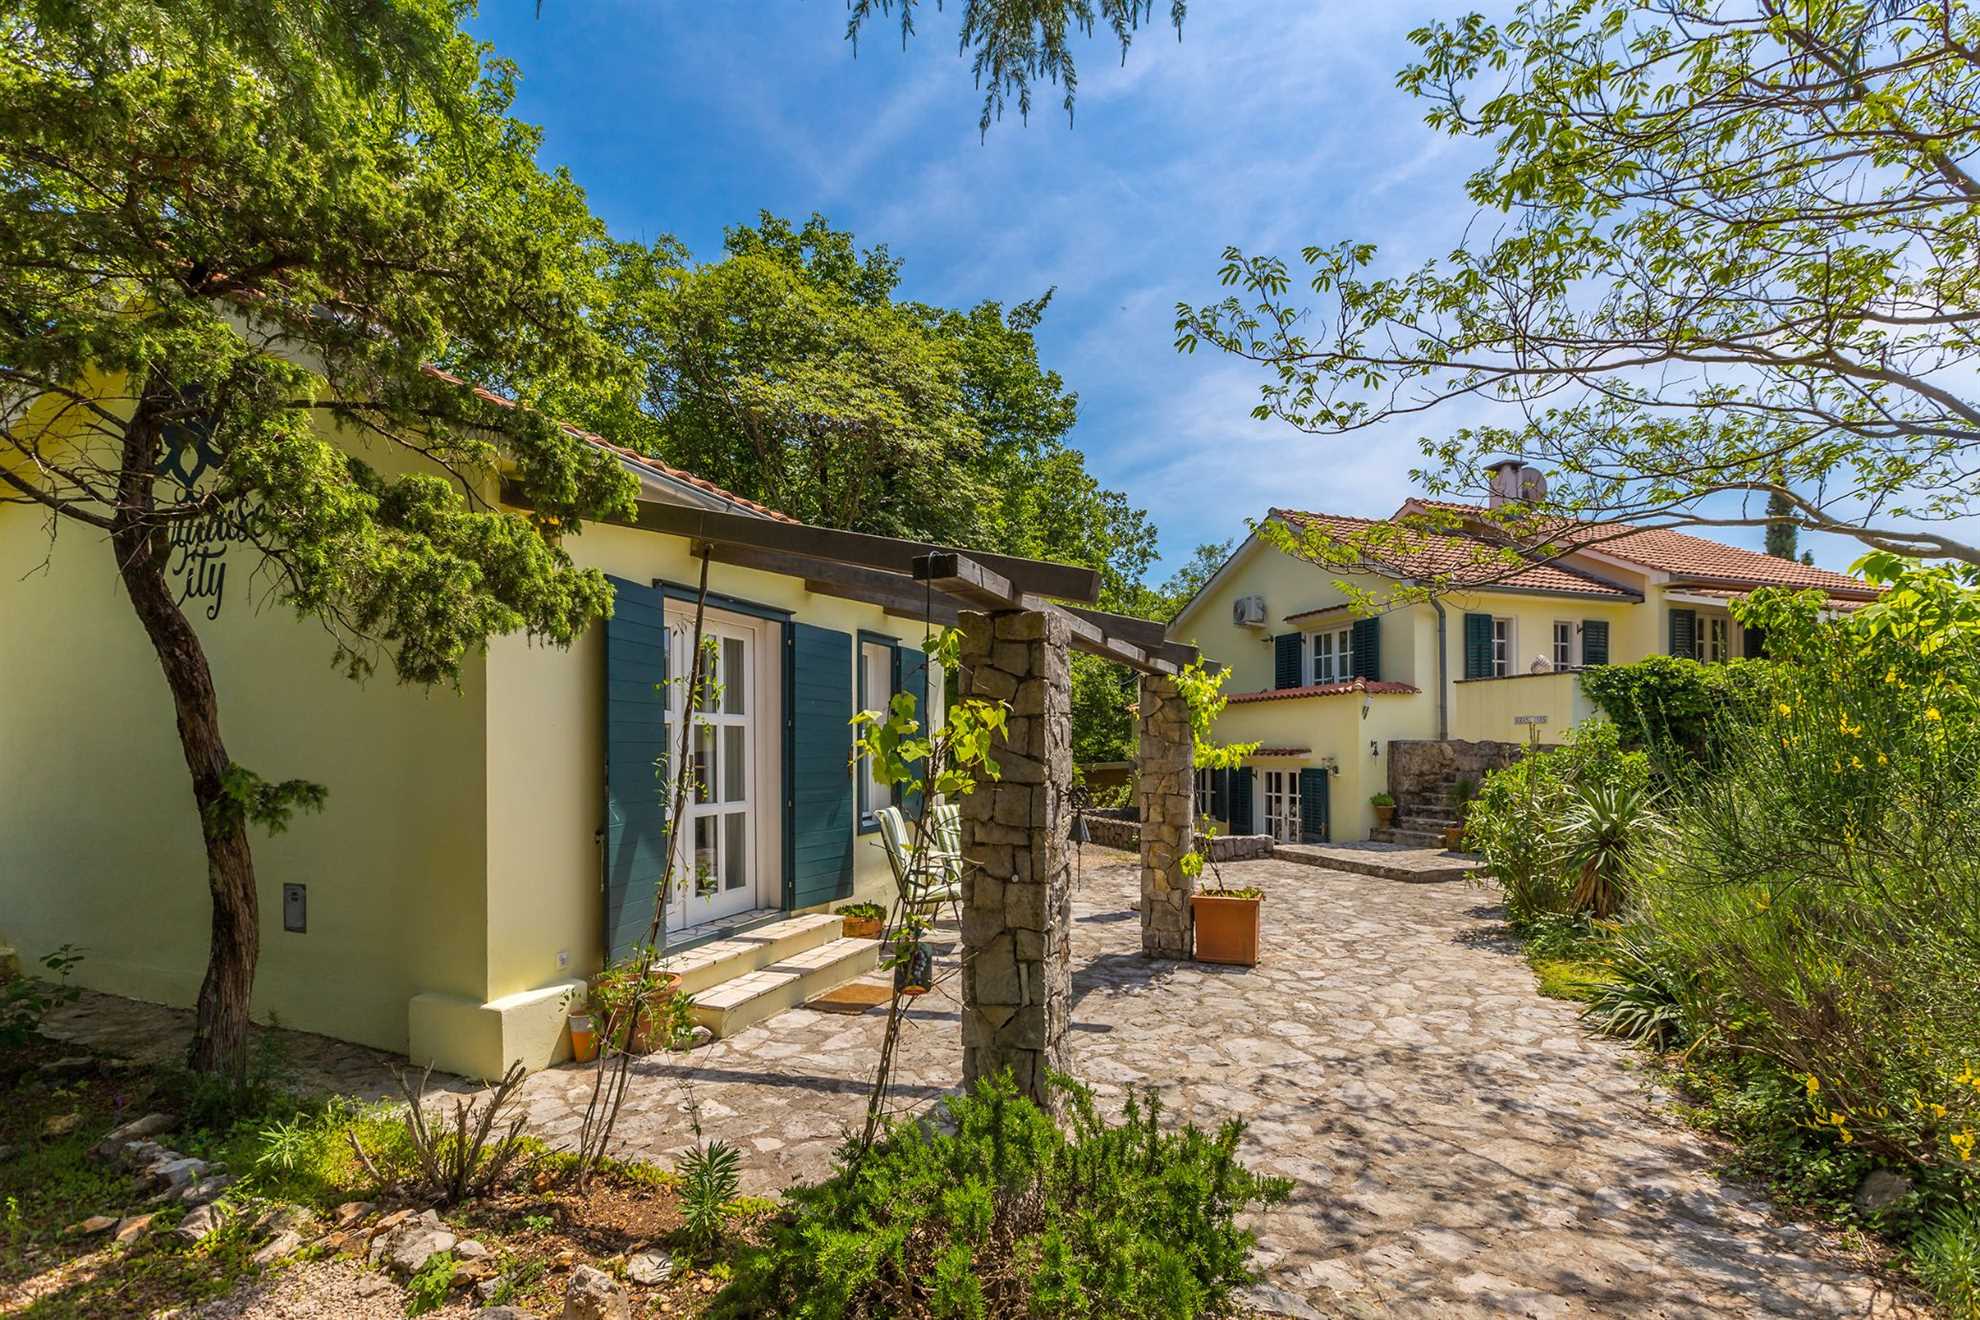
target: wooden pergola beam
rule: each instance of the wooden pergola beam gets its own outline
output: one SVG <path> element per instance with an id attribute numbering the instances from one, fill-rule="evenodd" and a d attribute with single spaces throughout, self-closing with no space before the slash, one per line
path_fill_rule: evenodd
<path id="1" fill-rule="evenodd" d="M 710 542 L 755 547 L 913 576 L 914 560 L 945 548 L 924 543 L 643 500 L 638 503 L 637 525 L 642 528 Z M 968 557 L 1022 591 L 1081 603 L 1099 599 L 1099 573 L 1079 566 L 980 552 Z"/>

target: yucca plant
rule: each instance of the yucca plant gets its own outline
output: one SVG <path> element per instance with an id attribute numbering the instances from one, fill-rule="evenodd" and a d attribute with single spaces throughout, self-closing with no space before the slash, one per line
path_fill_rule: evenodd
<path id="1" fill-rule="evenodd" d="M 718 1139 L 691 1149 L 680 1160 L 678 1170 L 681 1179 L 679 1193 L 683 1237 L 689 1249 L 700 1259 L 712 1255 L 719 1244 L 729 1208 L 740 1187 L 740 1150 Z"/>
<path id="2" fill-rule="evenodd" d="M 1568 796 L 1557 835 L 1560 867 L 1575 878 L 1571 907 L 1600 919 L 1608 919 L 1621 909 L 1626 898 L 1629 869 L 1635 856 L 1646 846 L 1669 837 L 1671 831 L 1655 807 L 1652 791 L 1623 781 L 1580 785 Z"/>

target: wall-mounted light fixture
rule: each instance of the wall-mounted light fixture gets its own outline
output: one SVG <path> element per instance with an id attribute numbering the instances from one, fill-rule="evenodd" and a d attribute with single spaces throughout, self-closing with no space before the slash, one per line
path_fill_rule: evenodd
<path id="1" fill-rule="evenodd" d="M 1378 741 L 1370 739 L 1370 756 L 1378 758 L 1380 755 Z"/>

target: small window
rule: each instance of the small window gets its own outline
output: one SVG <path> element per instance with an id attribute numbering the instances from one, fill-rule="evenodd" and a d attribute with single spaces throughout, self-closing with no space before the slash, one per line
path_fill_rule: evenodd
<path id="1" fill-rule="evenodd" d="M 1514 672 L 1515 640 L 1515 622 L 1509 618 L 1494 618 L 1492 634 L 1493 640 L 1493 675 L 1499 677 L 1508 676 Z"/>
<path id="2" fill-rule="evenodd" d="M 1555 621 L 1553 625 L 1553 663 L 1556 670 L 1572 669 L 1576 665 L 1575 642 L 1575 624 L 1570 621 Z"/>
<path id="3" fill-rule="evenodd" d="M 1726 661 L 1730 658 L 1729 632 L 1729 620 L 1723 617 L 1711 617 L 1707 622 L 1703 660 L 1714 663 Z"/>
<path id="4" fill-rule="evenodd" d="M 857 701 L 861 710 L 884 715 L 893 694 L 893 647 L 886 643 L 862 641 L 859 650 Z M 875 812 L 893 804 L 893 786 L 879 779 L 871 758 L 862 758 L 858 784 L 858 806 L 862 822 L 870 825 Z"/>
<path id="5" fill-rule="evenodd" d="M 1352 628 L 1316 633 L 1313 637 L 1313 682 L 1319 684 L 1348 681 L 1353 675 Z"/>

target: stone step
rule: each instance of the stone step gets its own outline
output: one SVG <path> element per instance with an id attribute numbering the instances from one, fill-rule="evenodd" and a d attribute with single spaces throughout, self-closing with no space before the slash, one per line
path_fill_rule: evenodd
<path id="1" fill-rule="evenodd" d="M 694 996 L 737 977 L 764 969 L 840 938 L 844 919 L 834 913 L 812 913 L 781 920 L 688 949 L 664 959 L 663 968 L 682 977 L 682 992 Z"/>
<path id="2" fill-rule="evenodd" d="M 1442 829 L 1417 829 L 1399 826 L 1385 829 L 1378 828 L 1370 831 L 1370 841 L 1414 848 L 1442 848 L 1444 835 Z"/>
<path id="3" fill-rule="evenodd" d="M 1431 883 L 1464 880 L 1483 868 L 1474 855 L 1369 842 L 1361 844 L 1327 845 L 1278 845 L 1274 850 L 1274 858 L 1322 868 L 1411 883 Z"/>
<path id="4" fill-rule="evenodd" d="M 732 977 L 696 996 L 691 1011 L 696 1021 L 721 1039 L 875 970 L 879 962 L 880 940 L 840 938 L 804 949 L 780 961 Z"/>

